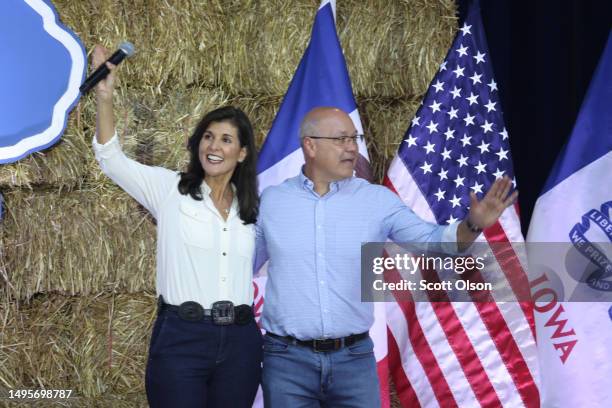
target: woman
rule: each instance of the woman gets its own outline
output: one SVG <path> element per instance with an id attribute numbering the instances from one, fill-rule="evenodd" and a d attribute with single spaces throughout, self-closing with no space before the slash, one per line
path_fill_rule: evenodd
<path id="1" fill-rule="evenodd" d="M 254 249 L 254 226 L 258 213 L 258 200 L 256 178 L 256 154 L 251 124 L 243 112 L 233 107 L 224 107 L 205 114 L 188 141 L 190 160 L 186 173 L 177 173 L 163 168 L 146 166 L 127 158 L 121 150 L 114 126 L 113 106 L 114 66 L 107 64 L 112 73 L 96 87 L 97 105 L 97 133 L 93 144 L 96 156 L 104 173 L 150 211 L 157 221 L 157 270 L 158 316 L 153 329 L 146 372 L 147 397 L 151 407 L 251 407 L 260 380 L 262 339 L 251 309 L 253 297 L 252 280 L 252 261 Z M 93 62 L 96 67 L 107 59 L 107 51 L 99 46 L 94 49 Z"/>

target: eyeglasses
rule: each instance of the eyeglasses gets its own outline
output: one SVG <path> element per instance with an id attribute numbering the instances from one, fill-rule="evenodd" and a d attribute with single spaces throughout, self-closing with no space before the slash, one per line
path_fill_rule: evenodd
<path id="1" fill-rule="evenodd" d="M 364 135 L 360 134 L 359 135 L 349 136 L 332 137 L 312 136 L 304 136 L 313 139 L 324 139 L 331 140 L 335 145 L 340 146 L 345 146 L 349 144 L 356 144 L 359 142 L 363 142 L 364 138 Z"/>

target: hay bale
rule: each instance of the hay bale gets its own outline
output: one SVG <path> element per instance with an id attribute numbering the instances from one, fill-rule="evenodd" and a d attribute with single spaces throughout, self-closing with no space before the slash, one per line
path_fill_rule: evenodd
<path id="1" fill-rule="evenodd" d="M 382 182 L 391 161 L 396 154 L 400 144 L 414 114 L 420 105 L 420 99 L 367 99 L 360 101 L 359 108 L 362 119 L 375 182 Z"/>
<path id="2" fill-rule="evenodd" d="M 454 0 L 414 0 L 383 2 L 376 0 L 337 1 L 337 28 L 346 58 L 354 92 L 361 97 L 415 97 L 424 94 L 430 82 L 447 52 L 457 28 L 457 21 L 455 15 L 456 6 Z"/>
<path id="3" fill-rule="evenodd" d="M 121 41 L 129 40 L 133 42 L 137 53 L 135 57 L 121 68 L 124 81 L 131 88 L 155 90 L 158 95 L 168 89 L 184 87 L 189 84 L 210 85 L 217 85 L 216 61 L 219 57 L 218 39 L 224 32 L 221 3 L 186 0 L 163 1 L 135 0 L 129 3 L 119 0 L 85 0 L 81 1 L 59 0 L 54 3 L 65 24 L 72 28 L 81 39 L 89 52 L 95 43 L 101 43 L 113 51 Z"/>
<path id="4" fill-rule="evenodd" d="M 284 95 L 308 43 L 313 19 L 319 5 L 319 1 L 305 0 L 288 2 L 281 0 L 263 1 L 245 1 L 238 6 L 236 2 L 225 10 L 224 35 L 219 38 L 218 74 L 221 86 L 233 94 L 248 95 Z"/>
<path id="5" fill-rule="evenodd" d="M 5 195 L 7 210 L 0 239 L 5 256 L 0 261 L 6 274 L 6 289 L 13 298 L 26 299 L 40 292 L 59 292 L 67 294 L 90 294 L 105 290 L 132 292 L 154 288 L 155 266 L 155 228 L 149 215 L 126 194 L 116 188 L 100 186 L 97 190 L 82 190 L 69 193 L 12 191 Z"/>
<path id="6" fill-rule="evenodd" d="M 89 51 L 97 42 L 113 49 L 123 40 L 132 39 L 137 51 L 136 57 L 122 68 L 124 82 L 137 89 L 154 89 L 158 95 L 170 89 L 192 87 L 222 87 L 231 93 L 280 95 L 284 93 L 307 43 L 311 22 L 318 3 L 311 0 L 288 2 L 277 0 L 263 2 L 250 0 L 243 1 L 212 2 L 191 0 L 155 1 L 138 0 L 129 6 L 118 0 L 93 0 L 76 2 L 63 0 L 55 2 L 64 22 L 78 34 Z"/>
<path id="7" fill-rule="evenodd" d="M 67 190 L 78 189 L 84 180 L 87 173 L 87 169 L 83 160 L 89 148 L 77 123 L 77 115 L 74 111 L 68 123 L 67 130 L 58 143 L 50 148 L 30 155 L 15 163 L 0 166 L 0 189 L 21 188 L 45 188 L 51 186 Z"/>
<path id="8" fill-rule="evenodd" d="M 144 372 L 151 328 L 155 315 L 155 297 L 150 293 L 119 295 L 105 293 L 92 296 L 69 297 L 56 294 L 37 296 L 28 303 L 4 303 L 0 308 L 0 313 L 8 318 L 1 321 L 0 346 L 0 381 L 5 388 L 53 389 L 73 389 L 75 406 L 110 406 L 83 404 L 93 398 L 100 403 L 118 402 L 126 399 L 117 396 L 128 396 L 128 400 L 144 402 Z"/>
<path id="9" fill-rule="evenodd" d="M 138 0 L 128 7 L 120 0 L 72 1 L 63 0 L 55 2 L 63 21 L 80 36 L 89 51 L 96 42 L 113 49 L 124 39 L 132 39 L 137 49 L 137 56 L 122 68 L 123 81 L 133 89 L 151 89 L 162 96 L 167 90 L 191 87 L 220 87 L 234 95 L 280 95 L 284 94 L 310 38 L 310 30 L 320 1 L 306 0 L 287 2 L 283 0 L 210 2 L 192 0 L 156 1 Z M 378 0 L 359 1 L 351 0 L 337 3 L 337 25 L 356 94 L 360 96 L 394 96 L 422 94 L 446 52 L 456 29 L 455 5 L 452 0 L 417 0 L 382 2 Z"/>

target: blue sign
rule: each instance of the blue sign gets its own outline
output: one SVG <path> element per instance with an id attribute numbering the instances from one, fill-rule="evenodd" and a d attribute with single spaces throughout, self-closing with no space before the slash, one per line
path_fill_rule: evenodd
<path id="1" fill-rule="evenodd" d="M 47 148 L 57 142 L 65 129 L 69 113 L 78 101 L 80 94 L 78 89 L 84 78 L 86 70 L 86 54 L 79 38 L 62 24 L 50 0 L 1 0 L 0 5 L 0 53 L 2 60 L 0 67 L 0 163 L 8 163 L 16 161 L 31 153 Z"/>

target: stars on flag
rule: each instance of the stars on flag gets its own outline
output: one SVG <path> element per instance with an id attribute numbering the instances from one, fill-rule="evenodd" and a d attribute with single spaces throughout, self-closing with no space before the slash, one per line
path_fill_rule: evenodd
<path id="1" fill-rule="evenodd" d="M 508 155 L 509 151 L 508 150 L 504 150 L 503 147 L 500 147 L 500 150 L 494 154 L 498 155 L 499 159 L 500 162 L 505 159 L 508 159 L 507 153 Z"/>
<path id="2" fill-rule="evenodd" d="M 474 122 L 475 116 L 473 116 L 468 113 L 466 113 L 466 115 L 463 120 L 465 121 L 465 125 L 474 125 Z"/>
<path id="3" fill-rule="evenodd" d="M 464 185 L 464 183 L 465 177 L 460 177 L 462 176 L 457 175 L 457 177 L 453 180 L 457 188 Z"/>
<path id="4" fill-rule="evenodd" d="M 428 106 L 432 109 L 432 113 L 435 113 L 440 110 L 441 103 L 439 103 L 434 100 L 432 104 Z"/>
<path id="5" fill-rule="evenodd" d="M 454 99 L 461 96 L 461 90 L 455 86 L 454 86 L 453 90 L 449 92 L 453 95 L 453 99 Z"/>
<path id="6" fill-rule="evenodd" d="M 453 207 L 454 208 L 460 205 L 460 203 L 461 199 L 454 194 L 453 193 L 453 198 L 450 200 L 449 200 Z"/>
<path id="7" fill-rule="evenodd" d="M 446 136 L 446 140 L 454 139 L 454 134 L 455 130 L 448 127 L 446 132 L 443 134 Z"/>
<path id="8" fill-rule="evenodd" d="M 482 190 L 483 184 L 480 184 L 476 181 L 474 181 L 474 185 L 469 188 L 475 193 L 478 194 L 482 194 L 483 192 Z"/>
<path id="9" fill-rule="evenodd" d="M 428 141 L 426 145 L 422 148 L 424 148 L 426 152 L 426 154 L 433 153 L 435 152 L 435 144 L 434 144 L 429 141 Z"/>
<path id="10" fill-rule="evenodd" d="M 485 46 L 477 43 L 478 36 L 472 36 L 472 26 L 464 24 L 458 33 L 454 43 L 431 83 L 430 89 L 418 110 L 400 148 L 399 154 L 424 193 L 439 222 L 453 223 L 463 218 L 468 210 L 470 192 L 476 193 L 481 198 L 495 180 L 507 175 L 515 182 L 511 161 L 508 132 L 505 127 L 499 103 L 498 90 Z"/>
<path id="11" fill-rule="evenodd" d="M 456 49 L 456 53 L 457 51 L 459 55 L 459 57 L 467 55 L 467 53 L 468 47 L 466 47 L 462 45 L 460 48 Z"/>
<path id="12" fill-rule="evenodd" d="M 482 128 L 484 133 L 491 132 L 492 132 L 492 127 L 493 123 L 489 123 L 486 119 L 483 125 L 481 125 L 481 129 Z"/>
<path id="13" fill-rule="evenodd" d="M 454 72 L 457 78 L 462 77 L 464 76 L 464 72 L 463 72 L 465 68 L 458 65 L 457 65 L 455 70 L 451 72 Z"/>
<path id="14" fill-rule="evenodd" d="M 469 105 L 476 104 L 479 102 L 477 101 L 478 95 L 474 95 L 473 92 L 470 92 L 470 96 L 466 98 L 465 99 L 469 101 Z"/>
<path id="15" fill-rule="evenodd" d="M 499 133 L 502 137 L 502 141 L 503 139 L 504 141 L 508 139 L 508 134 L 506 128 L 504 127 L 501 133 L 500 131 Z"/>
<path id="16" fill-rule="evenodd" d="M 489 147 L 490 143 L 485 143 L 484 139 L 483 141 L 482 139 L 480 146 L 479 144 L 478 149 L 480 149 L 482 155 L 483 154 L 489 151 Z"/>
<path id="17" fill-rule="evenodd" d="M 466 34 L 471 34 L 470 28 L 471 30 L 472 25 L 467 25 L 467 23 L 464 23 L 464 24 L 460 30 L 461 31 L 463 36 L 468 35 Z"/>
<path id="18" fill-rule="evenodd" d="M 486 172 L 486 164 L 483 163 L 479 160 L 477 165 L 475 166 L 474 166 L 477 172 L 477 174 L 480 174 Z"/>
<path id="19" fill-rule="evenodd" d="M 504 171 L 497 168 L 495 173 L 494 171 L 493 175 L 495 176 L 495 179 L 501 179 L 504 175 Z"/>
<path id="20" fill-rule="evenodd" d="M 437 132 L 437 128 L 438 124 L 433 122 L 433 120 L 431 120 L 428 126 L 425 127 L 428 129 L 429 129 L 429 133 Z"/>
<path id="21" fill-rule="evenodd" d="M 443 169 L 442 168 L 438 174 L 438 178 L 439 176 L 440 180 L 447 180 L 448 178 L 448 170 Z"/>
<path id="22" fill-rule="evenodd" d="M 491 82 L 486 85 L 490 88 L 490 92 L 496 91 L 498 90 L 497 85 L 497 83 L 492 79 L 491 78 Z"/>
<path id="23" fill-rule="evenodd" d="M 424 174 L 430 173 L 433 171 L 431 170 L 432 164 L 429 164 L 426 160 L 423 165 L 420 167 L 423 171 Z"/>
<path id="24" fill-rule="evenodd" d="M 477 74 L 475 71 L 474 74 L 470 77 L 468 77 L 472 80 L 473 84 L 474 85 L 476 85 L 478 83 L 482 83 L 481 80 L 482 74 Z"/>
<path id="25" fill-rule="evenodd" d="M 417 144 L 416 142 L 417 138 L 411 135 L 409 135 L 407 139 L 404 140 L 404 142 L 408 143 L 408 147 L 412 146 L 416 146 Z"/>
<path id="26" fill-rule="evenodd" d="M 485 54 L 478 51 L 476 55 L 473 56 L 473 57 L 475 60 L 476 64 L 483 63 L 485 62 L 485 58 L 484 60 Z"/>

